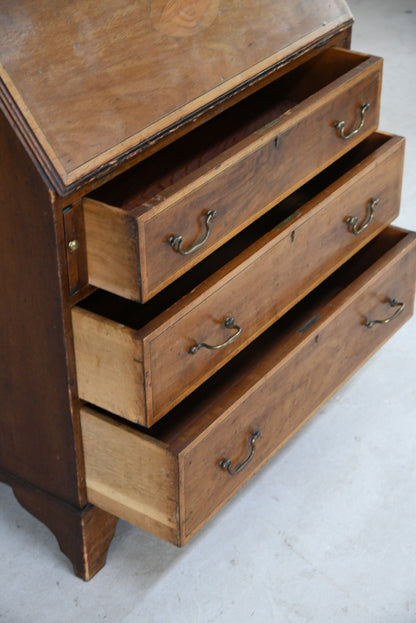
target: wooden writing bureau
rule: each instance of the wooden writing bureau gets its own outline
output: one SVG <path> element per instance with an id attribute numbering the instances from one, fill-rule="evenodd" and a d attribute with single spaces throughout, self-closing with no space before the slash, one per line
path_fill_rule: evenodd
<path id="1" fill-rule="evenodd" d="M 414 234 L 389 226 L 399 210 L 404 139 L 377 131 L 382 68 L 381 59 L 349 51 L 352 18 L 343 0 L 282 3 L 256 2 L 222 0 L 121 2 L 63 2 L 18 0 L 1 9 L 0 162 L 1 267 L 0 344 L 0 480 L 10 484 L 22 505 L 51 528 L 78 575 L 88 580 L 103 564 L 119 516 L 179 546 L 186 542 L 412 313 L 416 266 Z"/>

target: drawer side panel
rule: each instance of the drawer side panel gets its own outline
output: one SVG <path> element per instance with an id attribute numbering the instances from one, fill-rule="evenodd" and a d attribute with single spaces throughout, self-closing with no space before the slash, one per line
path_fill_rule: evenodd
<path id="1" fill-rule="evenodd" d="M 116 292 L 121 296 L 135 300 L 140 299 L 140 277 L 138 267 L 137 227 L 134 221 L 128 215 L 113 207 L 98 201 L 86 198 L 83 202 L 87 254 L 88 260 L 88 273 L 89 283 L 97 287 Z"/>
<path id="2" fill-rule="evenodd" d="M 146 411 L 144 389 L 143 354 L 142 343 L 134 338 L 134 333 L 129 328 L 106 319 L 81 308 L 75 307 L 72 311 L 74 342 L 79 397 L 98 406 L 117 413 L 121 416 L 134 421 L 145 420 Z"/>
<path id="3" fill-rule="evenodd" d="M 87 494 L 89 502 L 170 542 L 177 544 L 177 476 L 176 459 L 169 453 L 164 445 L 137 432 L 133 433 L 122 425 L 118 425 L 104 416 L 98 415 L 84 406 L 81 410 L 81 420 L 84 448 L 86 471 Z"/>

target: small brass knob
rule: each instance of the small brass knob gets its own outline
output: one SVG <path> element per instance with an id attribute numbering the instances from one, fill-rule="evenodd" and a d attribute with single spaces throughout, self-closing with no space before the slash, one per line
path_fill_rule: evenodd
<path id="1" fill-rule="evenodd" d="M 80 245 L 78 240 L 74 239 L 75 240 L 71 240 L 68 242 L 68 246 L 71 253 L 75 252 L 79 247 Z"/>

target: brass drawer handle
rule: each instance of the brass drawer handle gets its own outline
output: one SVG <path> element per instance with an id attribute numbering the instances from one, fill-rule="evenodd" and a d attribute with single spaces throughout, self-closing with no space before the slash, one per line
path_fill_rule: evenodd
<path id="1" fill-rule="evenodd" d="M 379 198 L 370 201 L 368 205 L 368 215 L 366 221 L 362 225 L 358 227 L 358 217 L 354 216 L 347 217 L 346 223 L 350 226 L 350 230 L 353 234 L 358 235 L 365 231 L 372 221 L 374 217 L 374 210 L 375 206 L 379 203 Z"/>
<path id="2" fill-rule="evenodd" d="M 174 236 L 170 236 L 168 240 L 172 248 L 178 252 L 182 255 L 189 255 L 197 251 L 205 244 L 209 237 L 210 233 L 210 222 L 216 217 L 217 213 L 215 210 L 209 210 L 205 216 L 205 225 L 206 231 L 204 236 L 202 240 L 192 245 L 186 249 L 183 249 L 182 245 L 183 239 L 181 235 Z"/>
<path id="3" fill-rule="evenodd" d="M 239 464 L 233 469 L 231 459 L 223 459 L 219 462 L 219 466 L 223 469 L 228 471 L 230 475 L 235 475 L 241 472 L 249 463 L 252 459 L 254 455 L 255 450 L 255 446 L 257 439 L 259 439 L 261 435 L 260 431 L 257 430 L 252 433 L 250 440 L 251 450 L 249 456 Z"/>
<path id="4" fill-rule="evenodd" d="M 397 308 L 393 315 L 385 319 L 379 320 L 368 320 L 365 324 L 366 327 L 371 328 L 376 324 L 388 324 L 393 320 L 400 314 L 401 314 L 405 307 L 405 303 L 397 301 L 396 299 L 391 299 L 388 301 L 391 307 L 397 307 Z"/>
<path id="5" fill-rule="evenodd" d="M 370 103 L 366 103 L 361 106 L 360 110 L 360 114 L 361 118 L 360 123 L 356 129 L 352 130 L 349 134 L 345 134 L 345 121 L 342 120 L 335 123 L 334 126 L 338 131 L 340 137 L 346 140 L 350 139 L 354 136 L 361 130 L 364 125 L 365 121 L 365 115 L 370 107 Z"/>
<path id="6" fill-rule="evenodd" d="M 206 348 L 212 350 L 218 350 L 225 347 L 233 342 L 238 338 L 242 331 L 241 327 L 237 326 L 233 317 L 227 317 L 224 322 L 224 327 L 231 329 L 236 329 L 236 332 L 231 336 L 224 342 L 218 345 L 211 345 L 204 343 L 198 343 L 193 346 L 189 348 L 188 353 L 194 354 L 201 348 Z"/>

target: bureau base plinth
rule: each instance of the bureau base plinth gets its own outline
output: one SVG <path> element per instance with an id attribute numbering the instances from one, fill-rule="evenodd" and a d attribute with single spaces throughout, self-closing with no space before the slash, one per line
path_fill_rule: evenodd
<path id="1" fill-rule="evenodd" d="M 6 472 L 0 470 L 0 480 L 11 486 L 16 498 L 22 507 L 48 527 L 57 539 L 60 549 L 72 564 L 75 575 L 84 580 L 90 580 L 106 563 L 107 552 L 113 537 L 118 519 L 110 514 L 89 504 L 81 510 L 63 502 L 57 498 L 34 488 Z"/>

